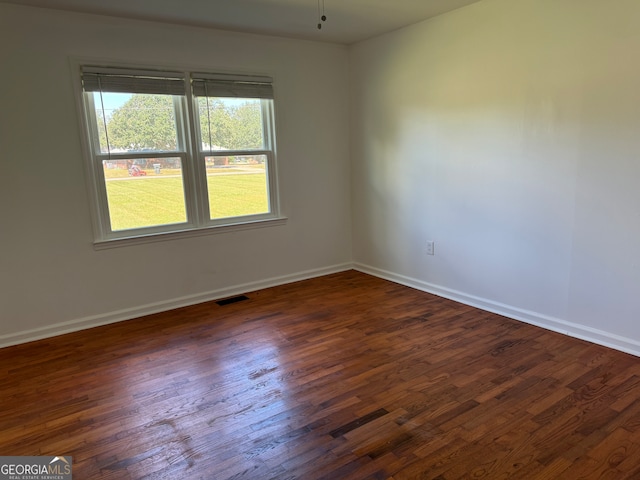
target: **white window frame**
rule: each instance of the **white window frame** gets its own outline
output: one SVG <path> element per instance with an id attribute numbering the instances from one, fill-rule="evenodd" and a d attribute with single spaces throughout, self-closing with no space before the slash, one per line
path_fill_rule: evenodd
<path id="1" fill-rule="evenodd" d="M 94 248 L 99 249 L 186 237 L 285 224 L 287 219 L 280 212 L 277 178 L 274 108 L 274 100 L 261 100 L 264 148 L 255 150 L 215 150 L 211 152 L 202 148 L 196 96 L 192 94 L 191 81 L 192 76 L 202 76 L 201 69 L 180 69 L 134 66 L 74 59 L 72 65 L 81 122 L 86 177 L 91 206 L 94 236 Z M 102 153 L 100 149 L 95 106 L 91 98 L 94 93 L 83 91 L 82 76 L 83 68 L 126 71 L 136 74 L 152 73 L 184 76 L 185 96 L 174 96 L 174 108 L 176 120 L 177 151 L 130 152 L 116 152 Z M 179 157 L 181 162 L 187 219 L 185 223 L 163 225 L 116 231 L 111 229 L 103 164 L 103 160 L 116 160 L 148 158 L 151 153 L 156 158 Z M 247 156 L 264 155 L 266 159 L 267 194 L 269 209 L 268 213 L 214 219 L 210 218 L 207 184 L 205 157 L 218 155 L 229 156 Z M 247 74 L 231 74 L 245 79 Z M 219 72 L 204 75 L 220 76 Z"/>

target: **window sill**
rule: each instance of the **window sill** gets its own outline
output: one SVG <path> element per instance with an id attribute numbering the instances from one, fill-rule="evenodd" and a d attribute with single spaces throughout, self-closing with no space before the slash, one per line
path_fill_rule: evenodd
<path id="1" fill-rule="evenodd" d="M 214 234 L 227 233 L 245 230 L 285 225 L 288 219 L 287 217 L 277 217 L 277 218 L 224 225 L 177 231 L 158 233 L 113 239 L 95 241 L 93 245 L 95 250 L 102 250 L 114 248 L 180 239 Z"/>

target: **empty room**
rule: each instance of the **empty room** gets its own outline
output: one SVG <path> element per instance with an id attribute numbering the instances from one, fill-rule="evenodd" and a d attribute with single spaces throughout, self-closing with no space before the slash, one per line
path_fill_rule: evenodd
<path id="1" fill-rule="evenodd" d="M 640 3 L 636 0 L 145 0 L 0 0 L 0 219 L 0 478 L 45 478 L 35 464 L 62 479 L 464 479 L 640 479 L 640 61 Z"/>

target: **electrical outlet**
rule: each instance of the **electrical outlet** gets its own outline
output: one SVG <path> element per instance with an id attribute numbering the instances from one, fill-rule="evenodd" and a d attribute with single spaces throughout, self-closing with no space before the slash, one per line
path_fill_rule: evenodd
<path id="1" fill-rule="evenodd" d="M 427 241 L 426 246 L 426 251 L 427 255 L 433 255 L 435 254 L 434 247 L 434 241 Z"/>

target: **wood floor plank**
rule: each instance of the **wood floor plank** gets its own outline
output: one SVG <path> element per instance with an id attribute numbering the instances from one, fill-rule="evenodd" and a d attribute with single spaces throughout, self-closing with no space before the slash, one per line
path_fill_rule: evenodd
<path id="1" fill-rule="evenodd" d="M 0 454 L 5 455 L 72 455 L 75 479 L 305 479 L 409 479 L 506 478 L 515 479 L 640 478 L 640 358 L 544 330 L 361 273 L 350 271 L 244 294 L 248 299 L 224 304 L 210 302 L 0 350 Z"/>

